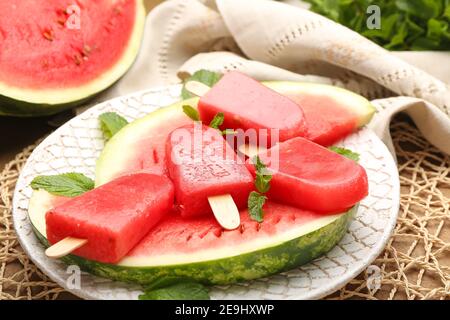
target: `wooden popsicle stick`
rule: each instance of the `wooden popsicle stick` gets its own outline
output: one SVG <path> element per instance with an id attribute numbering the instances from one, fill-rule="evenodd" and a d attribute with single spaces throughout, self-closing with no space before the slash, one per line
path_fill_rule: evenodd
<path id="1" fill-rule="evenodd" d="M 50 258 L 60 258 L 65 256 L 69 254 L 87 243 L 87 239 L 82 239 L 70 237 L 67 237 L 46 249 L 45 254 Z"/>
<path id="2" fill-rule="evenodd" d="M 243 154 L 244 154 L 250 158 L 251 158 L 258 154 L 267 150 L 266 148 L 260 147 L 254 145 L 248 144 L 241 144 L 238 148 L 239 151 Z"/>
<path id="3" fill-rule="evenodd" d="M 232 230 L 238 228 L 240 224 L 240 218 L 239 211 L 233 199 L 229 193 L 224 195 L 214 196 L 208 197 L 208 201 L 210 205 L 215 217 L 218 222 L 224 229 L 228 230 Z"/>
<path id="4" fill-rule="evenodd" d="M 185 85 L 185 89 L 191 93 L 199 97 L 201 97 L 207 93 L 211 88 L 208 86 L 200 82 L 196 81 L 188 81 Z"/>

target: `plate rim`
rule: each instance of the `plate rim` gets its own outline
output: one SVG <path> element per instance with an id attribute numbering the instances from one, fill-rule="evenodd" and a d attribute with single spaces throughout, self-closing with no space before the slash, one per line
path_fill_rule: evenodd
<path id="1" fill-rule="evenodd" d="M 18 241 L 24 251 L 34 264 L 53 281 L 66 290 L 79 297 L 85 299 L 97 299 L 97 297 L 91 295 L 82 288 L 78 289 L 67 288 L 67 284 L 57 276 L 45 265 L 30 252 L 27 239 L 21 234 L 20 229 L 19 213 L 15 212 L 19 209 L 20 188 L 24 183 L 24 173 L 30 165 L 31 160 L 35 154 L 39 153 L 46 144 L 64 131 L 66 126 L 83 118 L 89 118 L 93 116 L 96 110 L 109 104 L 113 105 L 115 101 L 117 101 L 148 93 L 155 93 L 167 90 L 181 88 L 180 83 L 175 85 L 159 86 L 154 87 L 111 99 L 102 102 L 95 105 L 78 115 L 74 117 L 58 128 L 39 143 L 27 159 L 21 171 L 16 183 L 13 195 L 12 208 L 12 217 L 14 229 L 17 235 Z M 337 282 L 332 282 L 312 290 L 308 293 L 307 297 L 292 298 L 295 299 L 320 299 L 340 289 L 367 268 L 380 254 L 384 249 L 391 236 L 397 221 L 400 205 L 400 186 L 399 175 L 395 160 L 385 144 L 381 140 L 374 132 L 366 127 L 359 130 L 364 130 L 367 134 L 371 135 L 373 140 L 376 141 L 380 148 L 384 148 L 384 152 L 390 156 L 390 165 L 394 164 L 395 170 L 391 170 L 394 176 L 392 177 L 397 183 L 393 184 L 392 200 L 393 206 L 390 213 L 389 224 L 384 229 L 381 240 L 377 241 L 376 246 L 370 250 L 370 255 L 360 260 L 364 260 L 360 267 L 348 272 L 341 276 L 341 280 Z M 33 232 L 33 236 L 38 243 L 44 248 Z M 31 224 L 27 214 L 27 223 Z M 92 276 L 97 277 L 97 276 L 90 274 Z"/>

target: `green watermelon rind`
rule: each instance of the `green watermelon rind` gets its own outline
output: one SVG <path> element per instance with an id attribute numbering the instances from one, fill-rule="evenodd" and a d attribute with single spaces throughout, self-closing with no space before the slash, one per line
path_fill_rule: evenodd
<path id="1" fill-rule="evenodd" d="M 240 255 L 211 260 L 183 264 L 163 265 L 148 267 L 140 266 L 136 267 L 108 264 L 97 262 L 72 255 L 61 258 L 68 265 L 77 264 L 82 270 L 98 276 L 118 281 L 149 285 L 167 278 L 171 279 L 190 280 L 209 285 L 222 285 L 251 280 L 268 276 L 293 269 L 309 262 L 323 255 L 332 249 L 342 238 L 347 231 L 350 222 L 357 211 L 358 204 L 332 222 L 320 228 L 290 240 Z M 33 230 L 44 246 L 48 247 L 48 240 L 33 226 Z"/>
<path id="2" fill-rule="evenodd" d="M 108 70 L 95 79 L 78 87 L 74 87 L 62 89 L 57 88 L 53 89 L 38 90 L 19 88 L 0 81 L 0 85 L 0 116 L 31 117 L 52 115 L 62 111 L 67 110 L 80 105 L 91 99 L 110 87 L 120 79 L 130 68 L 134 62 L 138 54 L 144 29 L 146 13 L 143 0 L 136 0 L 136 18 L 134 28 L 128 45 L 122 57 Z"/>
<path id="3" fill-rule="evenodd" d="M 16 100 L 0 94 L 0 116 L 28 117 L 32 117 L 47 116 L 52 115 L 59 112 L 70 109 L 83 104 L 91 99 L 102 92 L 100 92 L 79 100 L 61 104 L 55 105 L 43 103 L 29 103 L 25 101 Z"/>
<path id="4" fill-rule="evenodd" d="M 342 107 L 357 117 L 357 127 L 359 128 L 369 123 L 376 111 L 375 107 L 371 103 L 371 102 L 364 97 L 346 89 L 339 87 L 326 84 L 322 84 L 305 82 L 279 81 L 266 81 L 262 83 L 275 91 L 288 96 L 294 96 L 297 94 L 306 93 L 319 96 L 323 95 L 334 100 Z"/>

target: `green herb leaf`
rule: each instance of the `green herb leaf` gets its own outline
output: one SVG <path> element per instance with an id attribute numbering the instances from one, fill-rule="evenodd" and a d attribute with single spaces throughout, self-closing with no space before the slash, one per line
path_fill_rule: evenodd
<path id="1" fill-rule="evenodd" d="M 183 112 L 190 118 L 194 121 L 200 121 L 200 117 L 198 112 L 196 109 L 189 105 L 183 105 Z"/>
<path id="2" fill-rule="evenodd" d="M 210 87 L 211 87 L 216 83 L 219 81 L 223 74 L 203 69 L 200 70 L 196 71 L 193 75 L 184 80 L 184 84 L 185 83 L 189 81 L 197 81 L 202 83 Z M 192 97 L 195 97 L 187 90 L 183 84 L 182 92 L 181 94 L 183 99 L 188 99 Z"/>
<path id="3" fill-rule="evenodd" d="M 206 287 L 198 283 L 188 282 L 183 282 L 162 288 L 151 290 L 147 290 L 139 296 L 139 300 L 209 300 L 210 298 L 208 290 Z"/>
<path id="4" fill-rule="evenodd" d="M 233 135 L 237 133 L 237 131 L 233 129 L 225 129 L 223 130 L 222 131 L 222 135 Z"/>
<path id="5" fill-rule="evenodd" d="M 108 112 L 101 114 L 99 117 L 101 129 L 106 139 L 108 140 L 124 127 L 124 126 L 128 124 L 128 122 L 126 119 L 114 112 Z"/>
<path id="6" fill-rule="evenodd" d="M 94 188 L 94 181 L 88 177 L 80 173 L 71 172 L 73 173 L 68 173 L 56 175 L 46 175 L 38 176 L 34 178 L 30 185 L 33 190 L 42 189 L 52 194 L 60 196 L 73 197 L 80 195 Z"/>
<path id="7" fill-rule="evenodd" d="M 260 193 L 265 193 L 269 191 L 270 187 L 270 182 L 272 178 L 272 176 L 268 171 L 265 164 L 263 163 L 259 157 L 260 156 L 255 156 L 254 158 L 255 172 L 256 172 L 255 185 L 257 189 Z"/>
<path id="8" fill-rule="evenodd" d="M 327 17 L 359 33 L 378 44 L 390 50 L 450 50 L 450 0 L 391 0 L 387 1 L 371 0 L 304 0 L 311 4 L 311 10 Z M 369 17 L 376 18 L 366 11 L 371 4 L 380 7 L 380 28 L 370 29 L 366 22 Z"/>
<path id="9" fill-rule="evenodd" d="M 263 207 L 267 198 L 267 197 L 255 191 L 253 191 L 249 194 L 248 201 L 248 208 L 249 214 L 251 218 L 252 219 L 258 222 L 263 222 L 264 213 L 263 211 Z"/>
<path id="10" fill-rule="evenodd" d="M 339 154 L 345 157 L 355 161 L 358 162 L 360 157 L 361 156 L 357 153 L 345 148 L 333 146 L 332 146 L 328 149 Z"/>
<path id="11" fill-rule="evenodd" d="M 222 112 L 218 112 L 211 121 L 209 126 L 212 128 L 217 129 L 223 124 L 224 120 L 224 115 Z"/>
<path id="12" fill-rule="evenodd" d="M 267 198 L 263 194 L 269 191 L 270 187 L 270 183 L 272 176 L 268 171 L 265 164 L 260 160 L 259 156 L 255 156 L 252 160 L 255 167 L 255 171 L 256 175 L 255 180 L 255 187 L 260 192 L 253 191 L 249 194 L 248 201 L 248 208 L 250 217 L 254 220 L 259 222 L 263 222 L 263 215 L 264 217 L 263 207 Z"/>

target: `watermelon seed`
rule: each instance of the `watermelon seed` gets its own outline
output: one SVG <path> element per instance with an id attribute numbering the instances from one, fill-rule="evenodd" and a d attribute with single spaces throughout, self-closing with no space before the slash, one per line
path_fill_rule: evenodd
<path id="1" fill-rule="evenodd" d="M 186 238 L 186 242 L 190 241 L 192 238 L 192 234 L 188 235 Z"/>
<path id="2" fill-rule="evenodd" d="M 243 234 L 245 230 L 245 228 L 244 224 L 242 224 L 239 226 L 239 230 L 241 234 Z"/>
<path id="3" fill-rule="evenodd" d="M 220 238 L 222 236 L 224 229 L 222 228 L 218 229 L 215 229 L 214 232 L 213 232 L 216 237 Z"/>
<path id="4" fill-rule="evenodd" d="M 153 160 L 155 164 L 158 164 L 159 163 L 159 159 L 158 154 L 156 149 L 153 149 Z"/>
<path id="5" fill-rule="evenodd" d="M 66 19 L 62 18 L 58 18 L 57 21 L 58 24 L 64 27 L 66 22 Z"/>
<path id="6" fill-rule="evenodd" d="M 122 8 L 120 7 L 115 7 L 113 10 L 115 14 L 120 15 L 121 15 L 122 11 Z"/>
<path id="7" fill-rule="evenodd" d="M 261 228 L 261 223 L 257 222 L 256 229 L 256 230 L 258 233 Z"/>
<path id="8" fill-rule="evenodd" d="M 50 30 L 45 30 L 43 33 L 44 38 L 50 41 L 53 41 L 54 39 L 53 32 Z"/>
<path id="9" fill-rule="evenodd" d="M 74 57 L 75 63 L 76 65 L 80 65 L 81 64 L 81 60 L 78 54 L 75 54 Z"/>
<path id="10" fill-rule="evenodd" d="M 83 47 L 83 54 L 84 56 L 88 56 L 90 54 L 92 50 L 90 46 L 85 44 Z"/>

